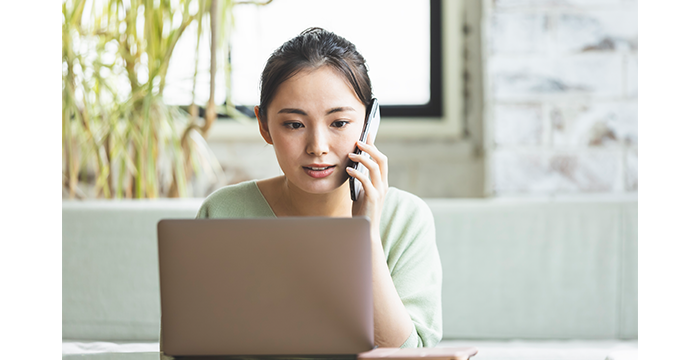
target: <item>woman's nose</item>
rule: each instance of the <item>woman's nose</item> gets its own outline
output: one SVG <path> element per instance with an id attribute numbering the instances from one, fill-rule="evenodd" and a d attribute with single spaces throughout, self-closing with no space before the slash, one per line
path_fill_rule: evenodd
<path id="1" fill-rule="evenodd" d="M 328 135 L 323 129 L 317 129 L 309 133 L 310 135 L 307 141 L 307 153 L 311 155 L 317 156 L 321 156 L 326 154 L 329 152 Z"/>

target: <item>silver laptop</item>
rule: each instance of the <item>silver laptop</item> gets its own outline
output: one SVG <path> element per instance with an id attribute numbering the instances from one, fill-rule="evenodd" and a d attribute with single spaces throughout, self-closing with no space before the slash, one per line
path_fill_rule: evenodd
<path id="1" fill-rule="evenodd" d="M 374 348 L 371 268 L 370 223 L 366 217 L 341 218 L 290 217 L 265 219 L 195 219 L 161 220 L 158 224 L 158 244 L 161 300 L 161 351 L 170 356 L 200 355 L 257 356 L 354 355 Z"/>

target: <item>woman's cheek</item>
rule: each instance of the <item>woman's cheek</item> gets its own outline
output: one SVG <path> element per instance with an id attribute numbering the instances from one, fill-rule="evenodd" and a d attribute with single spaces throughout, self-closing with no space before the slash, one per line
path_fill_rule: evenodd
<path id="1" fill-rule="evenodd" d="M 293 167 L 297 157 L 299 156 L 293 148 L 289 142 L 279 139 L 279 141 L 275 143 L 275 150 L 277 153 L 278 162 L 281 167 Z"/>

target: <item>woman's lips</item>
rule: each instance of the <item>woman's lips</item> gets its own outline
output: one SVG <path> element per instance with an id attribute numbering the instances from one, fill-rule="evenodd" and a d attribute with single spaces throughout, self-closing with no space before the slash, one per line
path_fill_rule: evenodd
<path id="1" fill-rule="evenodd" d="M 318 167 L 308 167 L 304 166 L 303 168 L 306 173 L 310 176 L 314 178 L 323 178 L 329 176 L 334 171 L 335 167 L 336 166 Z"/>

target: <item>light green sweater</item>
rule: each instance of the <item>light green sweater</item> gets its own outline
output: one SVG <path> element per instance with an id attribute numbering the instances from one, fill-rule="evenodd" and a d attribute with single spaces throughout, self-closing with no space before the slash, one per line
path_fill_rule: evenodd
<path id="1" fill-rule="evenodd" d="M 418 197 L 410 193 L 391 187 L 385 198 L 380 224 L 380 231 L 387 264 L 396 289 L 414 324 L 414 329 L 402 347 L 433 347 L 442 339 L 442 317 L 441 298 L 442 270 L 435 239 L 434 217 L 426 203 Z M 206 198 L 198 213 L 196 218 L 243 218 L 276 217 L 254 180 L 220 188 Z"/>

